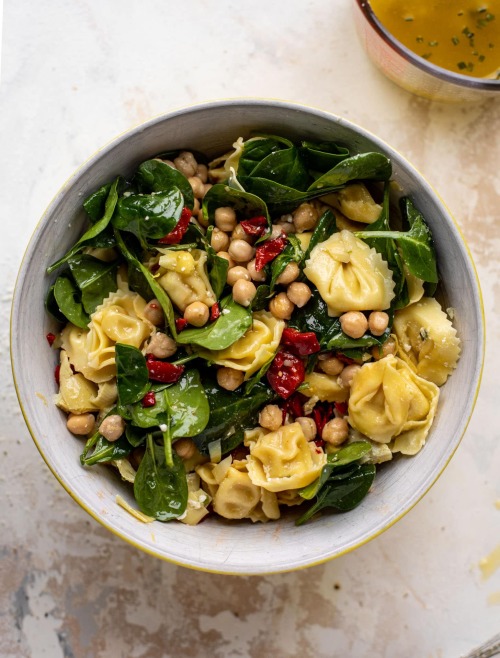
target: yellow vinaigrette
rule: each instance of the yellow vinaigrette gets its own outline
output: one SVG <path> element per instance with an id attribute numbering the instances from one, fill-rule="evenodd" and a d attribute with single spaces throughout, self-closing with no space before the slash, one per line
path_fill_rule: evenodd
<path id="1" fill-rule="evenodd" d="M 470 76 L 496 79 L 500 78 L 500 0 L 435 0 L 431 2 L 423 0 L 370 0 L 370 4 L 375 14 L 391 34 L 413 52 L 436 65 L 454 72 Z"/>

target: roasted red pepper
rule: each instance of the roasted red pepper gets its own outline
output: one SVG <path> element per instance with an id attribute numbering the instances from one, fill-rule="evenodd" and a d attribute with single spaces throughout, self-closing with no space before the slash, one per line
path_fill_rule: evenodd
<path id="1" fill-rule="evenodd" d="M 287 347 L 287 349 L 297 356 L 307 356 L 320 351 L 320 345 L 314 332 L 299 332 L 298 330 L 291 328 L 285 328 L 282 334 L 281 344 Z"/>
<path id="2" fill-rule="evenodd" d="M 346 402 L 335 402 L 334 404 L 335 410 L 339 415 L 344 416 L 347 414 L 348 410 L 348 403 Z"/>
<path id="3" fill-rule="evenodd" d="M 282 398 L 287 399 L 294 393 L 300 384 L 304 381 L 305 375 L 305 367 L 303 362 L 296 356 L 286 351 L 279 351 L 276 355 L 267 373 L 267 378 L 270 385 L 275 392 Z"/>
<path id="4" fill-rule="evenodd" d="M 255 267 L 256 271 L 263 270 L 264 266 L 278 256 L 285 248 L 288 241 L 287 237 L 284 234 L 279 237 L 268 241 L 257 247 L 255 258 Z"/>
<path id="5" fill-rule="evenodd" d="M 216 320 L 220 317 L 221 312 L 220 310 L 220 306 L 218 302 L 217 302 L 211 306 L 210 311 L 210 321 L 212 322 Z"/>
<path id="6" fill-rule="evenodd" d="M 258 237 L 262 236 L 265 232 L 267 228 L 267 221 L 266 217 L 262 216 L 257 216 L 240 222 L 241 226 L 247 235 Z"/>
<path id="7" fill-rule="evenodd" d="M 192 216 L 192 212 L 188 207 L 184 207 L 181 213 L 181 215 L 174 229 L 169 233 L 162 238 L 158 240 L 158 243 L 163 244 L 178 244 L 181 240 L 185 234 L 188 228 Z"/>
<path id="8" fill-rule="evenodd" d="M 175 321 L 176 330 L 180 333 L 182 331 L 188 326 L 188 321 L 183 318 L 176 318 Z"/>
<path id="9" fill-rule="evenodd" d="M 356 363 L 356 361 L 340 353 L 336 353 L 335 356 L 343 363 L 347 365 L 350 365 Z"/>
<path id="10" fill-rule="evenodd" d="M 149 374 L 149 379 L 163 383 L 176 383 L 184 371 L 185 367 L 181 365 L 175 365 L 164 361 L 146 360 L 146 364 Z"/>
<path id="11" fill-rule="evenodd" d="M 48 341 L 49 346 L 52 346 L 56 338 L 56 336 L 52 333 L 47 333 L 46 337 L 47 343 Z"/>
<path id="12" fill-rule="evenodd" d="M 317 430 L 318 435 L 321 439 L 324 427 L 328 421 L 334 418 L 334 408 L 332 404 L 327 402 L 317 402 L 312 412 L 312 417 L 315 422 Z"/>
<path id="13" fill-rule="evenodd" d="M 300 393 L 295 393 L 288 399 L 283 403 L 282 407 L 283 419 L 283 423 L 285 423 L 286 415 L 289 414 L 295 419 L 304 416 L 303 405 L 304 402 L 307 398 Z"/>
<path id="14" fill-rule="evenodd" d="M 155 393 L 154 391 L 150 391 L 143 397 L 142 402 L 142 406 L 145 408 L 153 407 L 156 403 L 156 398 Z"/>
<path id="15" fill-rule="evenodd" d="M 60 365 L 56 365 L 54 371 L 54 375 L 55 381 L 58 386 L 60 385 Z"/>

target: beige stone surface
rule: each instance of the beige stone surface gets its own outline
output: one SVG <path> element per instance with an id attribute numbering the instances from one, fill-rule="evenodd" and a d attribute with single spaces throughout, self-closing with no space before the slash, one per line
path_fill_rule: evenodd
<path id="1" fill-rule="evenodd" d="M 5 1 L 1 100 L 2 186 L 0 390 L 0 656 L 67 658 L 258 657 L 457 658 L 500 630 L 500 568 L 483 580 L 478 563 L 500 545 L 500 484 L 499 375 L 500 231 L 500 100 L 464 107 L 435 104 L 413 97 L 388 82 L 369 64 L 355 37 L 349 0 L 221 2 L 146 0 L 142 3 L 51 0 L 42 3 Z M 25 245 L 44 207 L 73 169 L 112 136 L 158 113 L 204 100 L 238 96 L 278 97 L 320 107 L 359 123 L 399 149 L 433 184 L 456 217 L 467 238 L 476 262 L 485 297 L 488 343 L 483 384 L 474 416 L 459 450 L 433 490 L 397 525 L 359 550 L 320 567 L 284 575 L 247 578 L 196 573 L 150 558 L 109 534 L 77 507 L 49 472 L 31 440 L 17 406 L 8 364 L 8 313 L 16 272 Z"/>

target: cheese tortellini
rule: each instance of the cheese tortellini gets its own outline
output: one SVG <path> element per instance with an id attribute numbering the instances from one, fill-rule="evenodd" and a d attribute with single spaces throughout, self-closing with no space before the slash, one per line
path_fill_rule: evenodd
<path id="1" fill-rule="evenodd" d="M 417 453 L 424 444 L 435 415 L 440 391 L 436 385 L 420 377 L 403 361 L 396 357 L 390 355 L 380 360 L 364 365 L 353 378 L 349 403 L 349 422 L 354 428 L 374 441 L 388 443 L 394 440 L 391 446 L 392 451 L 410 455 Z"/>
<path id="2" fill-rule="evenodd" d="M 198 249 L 193 249 L 189 251 L 172 251 L 158 249 L 162 254 L 159 259 L 160 273 L 158 281 L 167 293 L 174 304 L 183 312 L 189 304 L 199 301 L 210 307 L 217 301 L 210 284 L 206 270 L 207 256 L 206 252 Z"/>
<path id="3" fill-rule="evenodd" d="M 394 320 L 394 331 L 398 339 L 398 356 L 413 368 L 418 375 L 440 386 L 444 384 L 451 373 L 456 367 L 460 353 L 460 344 L 456 330 L 436 299 L 423 297 L 420 301 L 396 312 Z"/>
<path id="4" fill-rule="evenodd" d="M 214 351 L 203 349 L 198 350 L 201 356 L 219 365 L 228 367 L 245 372 L 246 380 L 272 358 L 279 346 L 285 323 L 281 320 L 276 319 L 272 314 L 266 311 L 254 312 L 252 325 L 245 334 L 229 347 L 223 350 Z"/>
<path id="5" fill-rule="evenodd" d="M 277 430 L 261 436 L 254 442 L 250 443 L 250 454 L 247 459 L 249 477 L 254 484 L 274 493 L 286 490 L 297 489 L 306 486 L 318 477 L 326 461 L 326 456 L 322 450 L 317 448 L 314 442 L 307 441 L 299 423 L 295 422 L 281 427 Z"/>
<path id="6" fill-rule="evenodd" d="M 339 316 L 346 311 L 386 310 L 394 297 L 394 283 L 391 270 L 378 252 L 347 230 L 342 230 L 314 247 L 304 269 L 304 273 L 311 282 L 315 284 L 323 300 L 327 303 L 330 316 Z"/>
<path id="7" fill-rule="evenodd" d="M 58 394 L 56 395 L 55 402 L 57 406 L 67 413 L 82 414 L 88 412 L 98 411 L 99 409 L 95 402 L 98 390 L 96 385 L 88 380 L 80 373 L 73 373 L 67 353 L 61 349 L 60 358 L 60 364 L 59 379 L 60 385 Z"/>
<path id="8" fill-rule="evenodd" d="M 321 401 L 332 402 L 342 402 L 346 401 L 349 395 L 349 390 L 340 384 L 337 377 L 330 376 L 326 374 L 317 372 L 307 373 L 303 382 L 307 385 L 300 391 L 306 396 L 312 398 L 316 398 Z"/>
<path id="9" fill-rule="evenodd" d="M 374 223 L 379 217 L 382 211 L 382 206 L 376 203 L 365 185 L 361 183 L 353 183 L 333 194 L 328 196 L 330 201 L 344 216 L 353 221 L 368 224 Z"/>

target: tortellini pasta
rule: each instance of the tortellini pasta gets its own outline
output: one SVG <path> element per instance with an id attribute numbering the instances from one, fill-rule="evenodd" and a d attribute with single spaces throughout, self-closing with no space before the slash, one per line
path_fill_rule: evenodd
<path id="1" fill-rule="evenodd" d="M 307 442 L 300 424 L 296 422 L 281 427 L 277 430 L 262 436 L 255 442 L 250 443 L 250 454 L 247 458 L 248 464 L 247 468 L 251 481 L 256 485 L 275 493 L 286 490 L 300 488 L 306 486 L 318 477 L 323 466 L 326 462 L 326 456 L 323 451 L 317 448 L 314 442 Z"/>
<path id="2" fill-rule="evenodd" d="M 361 183 L 353 183 L 340 190 L 334 194 L 329 195 L 329 202 L 342 212 L 344 216 L 353 221 L 367 224 L 371 224 L 378 219 L 382 211 L 382 206 L 376 203 L 365 185 Z"/>
<path id="3" fill-rule="evenodd" d="M 158 282 L 168 294 L 174 304 L 183 312 L 189 304 L 197 301 L 205 303 L 207 306 L 211 306 L 217 301 L 210 284 L 206 270 L 207 256 L 206 252 L 198 249 L 193 249 L 189 251 L 173 251 L 163 250 L 163 254 L 159 260 L 160 269 Z"/>
<path id="4" fill-rule="evenodd" d="M 305 396 L 312 398 L 313 397 L 320 401 L 333 402 L 341 402 L 346 401 L 349 395 L 349 390 L 340 384 L 337 377 L 330 376 L 326 374 L 316 372 L 312 372 L 305 375 L 304 383 L 307 384 L 301 391 Z"/>
<path id="5" fill-rule="evenodd" d="M 254 312 L 252 325 L 245 334 L 229 347 L 223 350 L 214 351 L 203 349 L 198 350 L 201 356 L 219 365 L 228 367 L 245 372 L 246 380 L 272 358 L 279 346 L 285 323 L 281 320 L 276 319 L 272 314 L 266 311 Z"/>
<path id="6" fill-rule="evenodd" d="M 97 405 L 92 401 L 96 399 L 97 391 L 97 386 L 93 383 L 89 381 L 80 373 L 73 373 L 67 353 L 61 349 L 60 358 L 60 364 L 59 379 L 60 385 L 58 394 L 56 395 L 55 402 L 57 406 L 67 413 L 80 414 L 99 410 Z"/>
<path id="7" fill-rule="evenodd" d="M 395 313 L 393 329 L 398 339 L 398 356 L 411 366 L 418 375 L 440 386 L 444 384 L 451 373 L 456 367 L 460 353 L 460 344 L 456 330 L 436 299 L 423 297 L 420 301 Z"/>
<path id="8" fill-rule="evenodd" d="M 188 498 L 187 505 L 185 512 L 178 520 L 187 525 L 196 525 L 209 513 L 207 507 L 210 503 L 212 499 L 200 486 L 200 478 L 198 474 L 194 473 L 187 473 Z"/>
<path id="9" fill-rule="evenodd" d="M 395 439 L 391 447 L 392 451 L 412 455 L 419 451 L 424 444 L 435 415 L 440 391 L 436 385 L 420 377 L 403 361 L 392 354 L 380 360 L 364 365 L 355 375 L 352 382 L 348 408 L 349 412 L 349 423 L 360 432 L 376 442 L 387 443 Z"/>
<path id="10" fill-rule="evenodd" d="M 314 247 L 304 269 L 304 273 L 311 282 L 315 284 L 323 300 L 327 303 L 330 316 L 338 316 L 347 311 L 386 310 L 394 297 L 394 283 L 390 269 L 379 253 L 347 230 L 342 230 Z"/>

